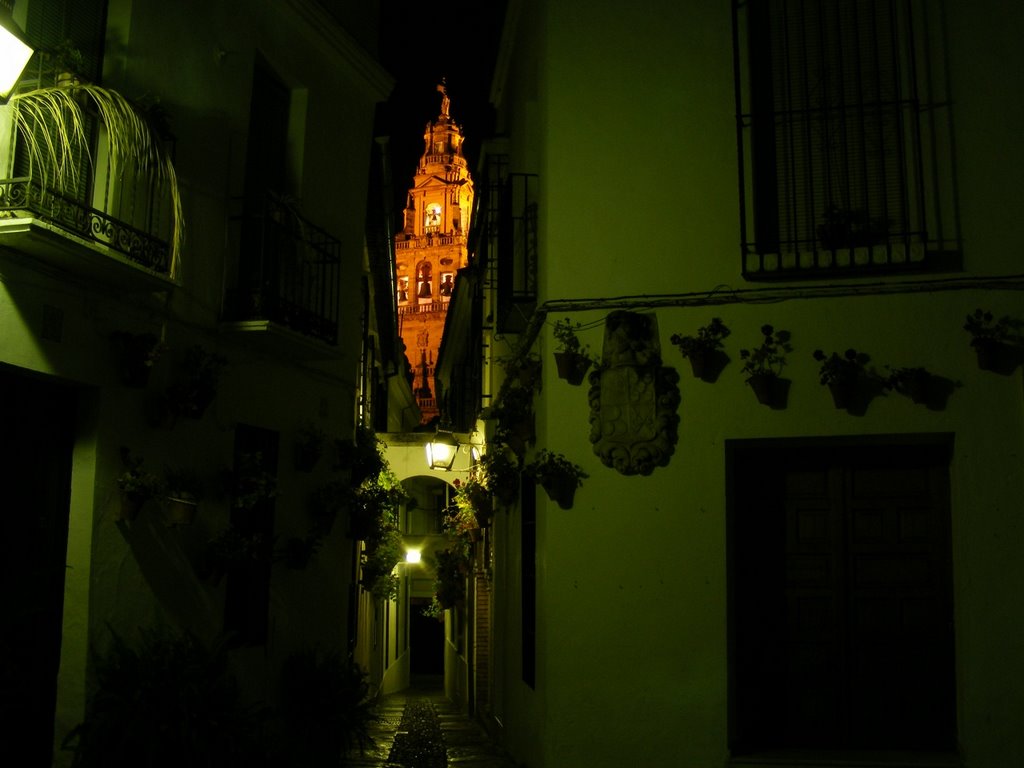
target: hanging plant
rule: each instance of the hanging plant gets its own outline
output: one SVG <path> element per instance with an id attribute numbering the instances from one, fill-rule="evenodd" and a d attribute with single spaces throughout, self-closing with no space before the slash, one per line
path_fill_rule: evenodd
<path id="1" fill-rule="evenodd" d="M 336 471 L 349 471 L 352 486 L 360 486 L 366 479 L 374 477 L 385 468 L 386 464 L 382 449 L 383 445 L 372 428 L 364 425 L 357 425 L 353 440 L 337 440 L 338 461 L 335 467 Z"/>
<path id="2" fill-rule="evenodd" d="M 886 387 L 908 398 L 916 404 L 923 405 L 931 410 L 943 410 L 955 386 L 953 382 L 943 377 L 933 374 L 922 367 L 898 367 L 890 369 L 890 374 L 886 380 Z"/>
<path id="3" fill-rule="evenodd" d="M 110 337 L 118 362 L 119 379 L 125 386 L 135 388 L 144 388 L 148 382 L 153 366 L 167 348 L 154 333 L 137 334 L 125 331 L 114 331 Z"/>
<path id="4" fill-rule="evenodd" d="M 850 347 L 841 355 L 835 352 L 827 355 L 820 349 L 813 351 L 813 357 L 820 363 L 819 380 L 822 385 L 829 388 L 836 408 L 845 410 L 852 415 L 863 415 L 872 399 L 883 392 L 885 388 L 885 382 L 867 367 L 871 357 Z"/>
<path id="5" fill-rule="evenodd" d="M 471 506 L 467 504 L 460 504 L 456 502 L 445 509 L 443 521 L 443 530 L 450 540 L 460 547 L 465 547 L 469 552 L 473 543 L 482 539 L 482 532 L 480 524 Z"/>
<path id="6" fill-rule="evenodd" d="M 520 464 L 517 456 L 512 450 L 500 444 L 494 444 L 488 448 L 487 452 L 480 458 L 479 469 L 483 484 L 500 504 L 507 507 L 515 503 L 519 496 L 520 480 Z"/>
<path id="7" fill-rule="evenodd" d="M 459 549 L 443 549 L 435 552 L 433 558 L 436 577 L 434 586 L 435 590 L 434 599 L 441 609 L 448 609 L 453 608 L 464 603 L 466 595 L 466 580 L 470 567 L 469 557 Z"/>
<path id="8" fill-rule="evenodd" d="M 193 522 L 198 509 L 198 505 L 204 494 L 204 484 L 200 476 L 194 471 L 179 467 L 167 468 L 164 482 L 166 501 L 166 517 L 169 525 L 185 525 Z"/>
<path id="9" fill-rule="evenodd" d="M 120 452 L 121 460 L 126 469 L 116 480 L 116 484 L 120 492 L 120 505 L 119 518 L 130 521 L 134 520 L 144 505 L 162 492 L 162 483 L 158 477 L 142 468 L 143 458 L 132 456 L 129 448 L 121 445 Z"/>
<path id="10" fill-rule="evenodd" d="M 590 476 L 582 468 L 569 460 L 563 455 L 542 448 L 533 461 L 524 468 L 524 473 L 542 486 L 551 500 L 564 510 L 572 508 L 576 489 L 582 486 L 582 481 Z"/>
<path id="11" fill-rule="evenodd" d="M 209 405 L 216 396 L 220 377 L 227 363 L 226 358 L 219 354 L 211 352 L 198 345 L 193 345 L 185 350 L 184 356 L 177 367 L 176 378 L 166 392 L 166 401 L 167 409 L 172 415 L 198 419 L 202 417 Z"/>
<path id="12" fill-rule="evenodd" d="M 396 523 L 388 525 L 374 536 L 366 541 L 362 561 L 362 575 L 360 581 L 361 586 L 379 600 L 394 600 L 398 593 L 398 578 L 393 572 L 395 567 L 404 557 L 401 534 Z"/>
<path id="13" fill-rule="evenodd" d="M 786 354 L 792 351 L 789 332 L 784 330 L 776 331 L 772 325 L 766 324 L 760 328 L 763 338 L 760 346 L 752 349 L 741 349 L 739 355 L 744 362 L 740 372 L 746 376 L 746 382 L 752 389 L 759 402 L 774 409 L 785 409 L 788 397 L 789 381 L 781 377 L 781 372 L 786 363 Z"/>
<path id="14" fill-rule="evenodd" d="M 679 349 L 684 358 L 689 359 L 694 377 L 710 383 L 716 381 L 722 370 L 730 360 L 723 350 L 723 340 L 730 335 L 730 330 L 721 319 L 716 317 L 708 324 L 699 328 L 695 335 L 672 334 L 670 338 L 671 343 Z"/>
<path id="15" fill-rule="evenodd" d="M 261 452 L 257 451 L 252 453 L 246 453 L 239 456 L 237 465 L 232 476 L 233 483 L 232 494 L 232 506 L 237 509 L 244 510 L 252 510 L 262 503 L 276 497 L 277 491 L 277 480 L 276 475 L 267 469 Z"/>
<path id="16" fill-rule="evenodd" d="M 979 369 L 1003 375 L 1009 375 L 1019 366 L 1024 358 L 1024 351 L 1020 337 L 1013 333 L 1013 322 L 1009 317 L 995 318 L 991 312 L 979 308 L 972 314 L 967 316 L 963 328 L 972 336 L 971 345 L 975 351 Z"/>
<path id="17" fill-rule="evenodd" d="M 454 500 L 457 508 L 474 521 L 477 528 L 489 527 L 493 511 L 492 495 L 482 481 L 473 477 L 471 477 L 464 482 L 457 481 L 456 491 Z"/>
<path id="18" fill-rule="evenodd" d="M 315 467 L 322 455 L 327 437 L 326 433 L 310 421 L 306 421 L 298 427 L 293 448 L 293 458 L 295 470 L 309 473 Z"/>
<path id="19" fill-rule="evenodd" d="M 570 385 L 577 386 L 581 384 L 587 372 L 592 365 L 594 361 L 589 352 L 589 345 L 582 345 L 577 335 L 577 331 L 581 328 L 582 323 L 573 323 L 569 317 L 554 323 L 553 333 L 557 346 L 554 354 L 559 378 L 566 380 Z"/>

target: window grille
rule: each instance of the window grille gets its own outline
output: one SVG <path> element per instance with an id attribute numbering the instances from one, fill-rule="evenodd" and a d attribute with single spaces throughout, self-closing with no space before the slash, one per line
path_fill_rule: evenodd
<path id="1" fill-rule="evenodd" d="M 940 256 L 957 251 L 954 237 L 943 237 L 942 224 L 951 222 L 947 190 L 952 188 L 951 168 L 939 160 L 949 132 L 947 108 L 935 105 L 931 64 L 936 57 L 923 25 L 914 26 L 921 13 L 915 0 L 735 0 L 734 34 L 741 199 L 741 232 L 744 276 L 758 279 L 902 269 L 915 270 L 949 267 L 950 260 Z"/>

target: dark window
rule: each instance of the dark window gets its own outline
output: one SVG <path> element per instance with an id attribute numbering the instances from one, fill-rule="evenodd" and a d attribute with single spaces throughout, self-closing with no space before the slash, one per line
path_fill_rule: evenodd
<path id="1" fill-rule="evenodd" d="M 527 320 L 536 305 L 537 297 L 538 236 L 538 175 L 513 173 L 507 175 L 502 186 L 497 231 L 498 238 L 497 267 L 497 331 L 504 333 L 516 333 L 525 329 Z"/>
<path id="2" fill-rule="evenodd" d="M 937 153 L 949 128 L 936 116 L 946 110 L 932 105 L 931 80 L 919 73 L 932 49 L 915 3 L 904 0 L 752 0 L 734 3 L 744 274 L 752 279 L 900 270 L 949 268 L 953 261 L 941 251 L 954 249 L 942 240 L 941 188 L 951 186 L 951 177 L 942 177 Z"/>
<path id="3" fill-rule="evenodd" d="M 262 645 L 267 641 L 271 568 L 274 530 L 275 493 L 278 459 L 279 436 L 277 432 L 240 423 L 236 428 L 234 450 L 234 483 L 230 524 L 240 543 L 239 549 L 245 556 L 235 561 L 227 574 L 225 605 L 225 629 L 239 645 Z"/>
<path id="4" fill-rule="evenodd" d="M 730 747 L 734 755 L 808 750 L 853 752 L 873 750 L 934 752 L 955 750 L 956 728 L 948 462 L 951 445 L 944 438 L 894 441 L 735 441 L 728 443 L 729 495 L 728 523 Z"/>

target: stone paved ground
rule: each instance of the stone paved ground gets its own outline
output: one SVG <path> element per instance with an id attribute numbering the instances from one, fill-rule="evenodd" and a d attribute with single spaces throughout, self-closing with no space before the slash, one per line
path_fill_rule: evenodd
<path id="1" fill-rule="evenodd" d="M 361 755 L 356 751 L 344 764 L 356 768 L 516 768 L 516 764 L 497 746 L 480 725 L 468 717 L 439 691 L 412 689 L 383 697 L 377 708 L 379 719 L 371 732 L 376 744 Z"/>

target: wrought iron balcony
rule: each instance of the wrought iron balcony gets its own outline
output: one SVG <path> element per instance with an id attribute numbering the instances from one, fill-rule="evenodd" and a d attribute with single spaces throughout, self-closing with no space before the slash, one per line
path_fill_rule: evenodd
<path id="1" fill-rule="evenodd" d="M 167 240 L 133 226 L 103 211 L 87 206 L 80 201 L 58 191 L 44 188 L 30 177 L 0 179 L 0 238 L 29 233 L 33 227 L 30 220 L 34 219 L 52 226 L 45 228 L 58 234 L 63 232 L 90 243 L 111 249 L 133 263 L 165 276 L 170 276 L 170 246 Z M 42 247 L 30 248 L 29 251 L 42 251 Z"/>
<path id="2" fill-rule="evenodd" d="M 144 119 L 131 119 L 130 126 L 105 124 L 111 113 L 130 115 L 134 109 L 115 92 L 91 86 L 66 89 L 37 89 L 16 95 L 0 116 L 10 127 L 10 142 L 0 154 L 0 244 L 65 271 L 129 290 L 167 289 L 174 275 L 181 232 L 181 213 L 170 155 L 170 142 L 151 134 Z M 97 107 L 102 99 L 107 111 Z"/>
<path id="3" fill-rule="evenodd" d="M 330 233 L 309 221 L 275 194 L 268 191 L 259 203 L 235 219 L 240 246 L 237 287 L 228 295 L 226 320 L 237 322 L 256 321 L 253 329 L 267 328 L 266 323 L 273 323 L 310 338 L 333 346 L 337 344 L 340 300 L 340 242 Z"/>

